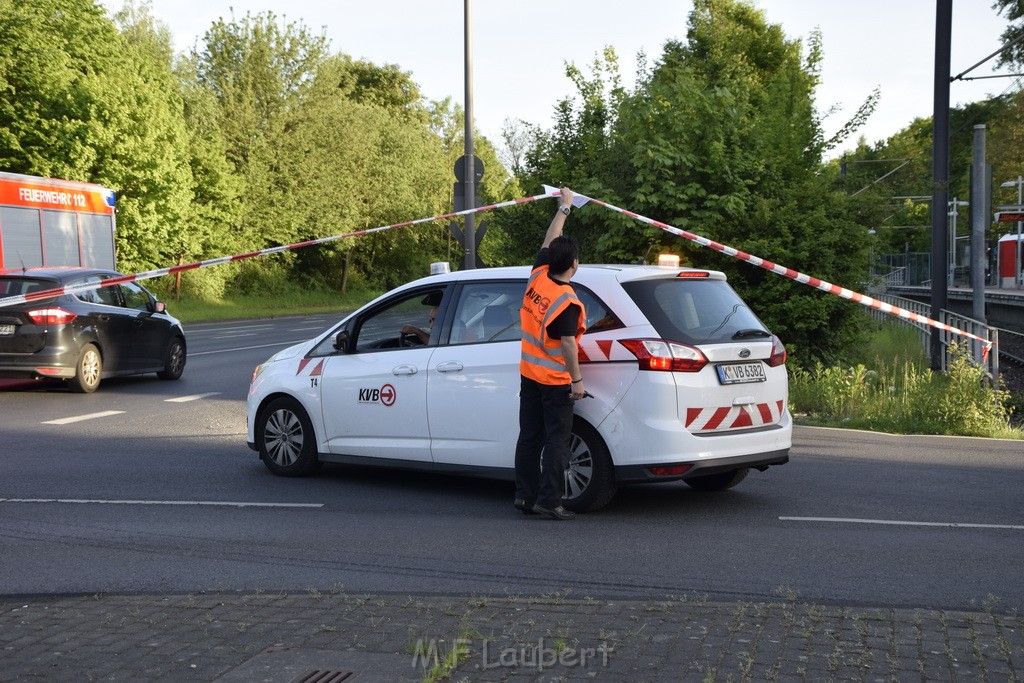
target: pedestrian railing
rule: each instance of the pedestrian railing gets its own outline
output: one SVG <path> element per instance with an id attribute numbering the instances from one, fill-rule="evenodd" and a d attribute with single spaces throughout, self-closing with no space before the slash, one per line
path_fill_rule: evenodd
<path id="1" fill-rule="evenodd" d="M 961 346 L 968 344 L 975 362 L 985 367 L 990 380 L 999 376 L 998 330 L 974 319 L 943 309 L 939 313 L 939 322 L 975 335 L 991 342 L 990 352 L 984 353 L 985 343 L 945 330 L 939 330 L 939 340 L 943 348 L 941 356 L 941 369 L 944 373 L 949 368 L 949 346 L 954 343 Z M 923 323 L 913 321 L 870 308 L 873 317 L 882 322 L 897 321 L 916 328 L 923 348 L 930 357 L 933 328 Z M 910 311 L 926 317 L 931 317 L 931 305 L 910 299 L 884 294 L 874 297 L 881 301 Z"/>

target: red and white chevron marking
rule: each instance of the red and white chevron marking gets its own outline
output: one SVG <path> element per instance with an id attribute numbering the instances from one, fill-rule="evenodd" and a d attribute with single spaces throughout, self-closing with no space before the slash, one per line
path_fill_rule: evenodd
<path id="1" fill-rule="evenodd" d="M 80 284 L 33 292 L 28 294 L 0 298 L 0 308 L 17 304 L 98 289 L 128 282 L 144 280 L 194 269 L 204 268 L 231 262 L 327 243 L 345 238 L 359 236 L 401 227 L 406 227 L 535 201 L 561 195 L 559 190 L 554 192 L 516 199 L 485 206 L 404 222 L 346 233 L 247 253 L 215 258 L 202 261 L 111 278 L 99 283 Z"/>
<path id="2" fill-rule="evenodd" d="M 780 420 L 784 409 L 784 403 L 781 399 L 774 402 L 712 408 L 690 408 L 686 410 L 685 426 L 692 433 L 734 430 L 775 424 Z"/>
<path id="3" fill-rule="evenodd" d="M 310 377 L 320 376 L 322 373 L 325 360 L 320 358 L 319 362 L 308 372 Z M 313 359 L 309 358 L 304 358 L 299 361 L 299 364 L 295 375 L 303 374 L 303 372 Z"/>
<path id="4" fill-rule="evenodd" d="M 613 339 L 594 339 L 586 336 L 580 340 L 578 345 L 579 361 L 584 363 L 637 360 L 634 356 L 624 347 Z"/>
<path id="5" fill-rule="evenodd" d="M 596 199 L 588 198 L 591 202 L 658 228 L 703 246 L 759 267 L 779 275 L 826 292 L 884 312 L 960 335 L 983 343 L 983 361 L 987 358 L 993 342 L 905 309 L 882 302 L 873 298 L 833 284 L 708 239 Z"/>

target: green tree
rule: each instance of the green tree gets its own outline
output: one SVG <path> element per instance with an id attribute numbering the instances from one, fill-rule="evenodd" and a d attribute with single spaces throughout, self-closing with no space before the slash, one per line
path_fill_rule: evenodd
<path id="1" fill-rule="evenodd" d="M 992 7 L 1000 13 L 1005 15 L 1009 23 L 1001 37 L 1004 44 L 1012 43 L 1021 37 L 1024 27 L 1024 0 L 995 0 Z M 1001 53 L 998 65 L 1024 66 L 1024 42 L 1017 42 Z"/>
<path id="2" fill-rule="evenodd" d="M 131 7 L 121 15 L 122 33 L 94 0 L 43 0 L 31 3 L 7 3 L 0 5 L 0 44 L 20 48 L 1 51 L 0 63 L 0 167 L 16 172 L 102 183 L 119 193 L 117 247 L 120 268 L 131 271 L 164 264 L 172 233 L 187 213 L 191 183 L 184 155 L 185 135 L 176 83 L 171 74 L 169 37 L 145 18 L 145 12 Z"/>
<path id="3" fill-rule="evenodd" d="M 216 21 L 205 33 L 201 45 L 191 51 L 190 59 L 196 82 L 213 93 L 219 106 L 218 126 L 226 147 L 227 158 L 243 182 L 243 204 L 238 226 L 252 247 L 291 242 L 300 232 L 297 218 L 291 210 L 299 179 L 282 170 L 296 151 L 289 147 L 287 138 L 302 115 L 301 105 L 327 55 L 327 42 L 325 36 L 313 34 L 301 24 L 279 22 L 275 15 L 267 13 Z"/>
<path id="4" fill-rule="evenodd" d="M 545 177 L 664 222 L 847 287 L 857 288 L 866 269 L 867 230 L 856 222 L 848 197 L 836 191 L 821 154 L 838 140 L 824 140 L 814 98 L 821 56 L 820 37 L 812 36 L 805 56 L 803 42 L 786 38 L 780 26 L 769 24 L 763 12 L 741 0 L 697 0 L 690 18 L 686 42 L 670 41 L 650 71 L 644 70 L 631 93 L 621 88 L 611 50 L 593 65 L 589 79 L 570 67 L 580 97 L 559 104 L 553 132 L 539 134 L 528 157 L 528 179 Z M 582 239 L 586 260 L 634 261 L 658 249 L 680 253 L 687 264 L 725 271 L 740 293 L 802 359 L 828 358 L 852 331 L 855 306 L 629 219 L 594 208 L 580 211 L 571 230 Z M 871 98 L 843 131 L 851 134 L 871 110 Z M 545 222 L 535 219 L 537 233 Z"/>

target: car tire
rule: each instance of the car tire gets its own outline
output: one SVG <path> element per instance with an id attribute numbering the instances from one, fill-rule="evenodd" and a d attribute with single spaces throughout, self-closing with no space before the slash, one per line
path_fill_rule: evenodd
<path id="1" fill-rule="evenodd" d="M 317 457 L 316 437 L 310 420 L 306 412 L 297 401 L 289 397 L 280 397 L 270 402 L 259 414 L 255 428 L 255 437 L 260 458 L 273 473 L 281 476 L 294 477 L 311 475 L 319 469 L 321 464 Z"/>
<path id="2" fill-rule="evenodd" d="M 68 380 L 69 389 L 76 393 L 91 393 L 96 391 L 100 384 L 103 364 L 102 357 L 97 346 L 93 344 L 87 344 L 82 349 L 76 364 L 74 377 Z"/>
<path id="3" fill-rule="evenodd" d="M 716 491 L 725 490 L 733 487 L 745 479 L 749 471 L 749 468 L 741 468 L 715 474 L 689 478 L 684 480 L 686 484 L 695 489 L 701 491 Z"/>
<path id="4" fill-rule="evenodd" d="M 569 462 L 565 474 L 564 507 L 577 512 L 594 511 L 606 506 L 615 495 L 617 488 L 612 460 L 606 445 L 595 429 L 578 417 L 574 421 L 570 442 Z"/>
<path id="5" fill-rule="evenodd" d="M 163 370 L 157 372 L 157 376 L 163 380 L 176 380 L 180 378 L 183 372 L 186 362 L 186 350 L 184 342 L 179 336 L 172 339 L 165 353 L 165 365 Z"/>

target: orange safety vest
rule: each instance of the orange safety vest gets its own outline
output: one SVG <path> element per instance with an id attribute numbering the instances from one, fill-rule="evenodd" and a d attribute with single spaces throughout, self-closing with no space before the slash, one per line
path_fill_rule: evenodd
<path id="1" fill-rule="evenodd" d="M 548 338 L 546 328 L 571 304 L 577 305 L 580 310 L 576 336 L 577 345 L 585 329 L 585 308 L 570 285 L 559 283 L 549 277 L 549 265 L 542 265 L 533 270 L 529 279 L 522 307 L 520 311 L 522 340 L 520 370 L 522 375 L 541 384 L 550 385 L 569 384 L 572 379 L 564 361 L 560 338 Z"/>

